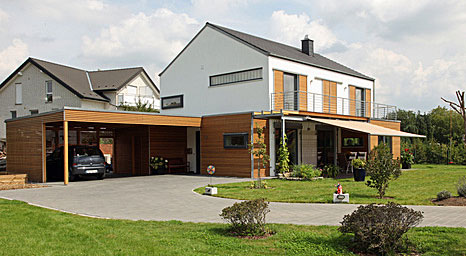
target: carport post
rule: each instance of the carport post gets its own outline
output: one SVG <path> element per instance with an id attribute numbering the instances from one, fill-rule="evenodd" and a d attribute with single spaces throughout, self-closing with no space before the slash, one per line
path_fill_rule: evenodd
<path id="1" fill-rule="evenodd" d="M 68 156 L 68 123 L 67 121 L 63 121 L 64 147 L 64 185 L 68 185 L 69 179 L 68 171 L 69 167 Z"/>

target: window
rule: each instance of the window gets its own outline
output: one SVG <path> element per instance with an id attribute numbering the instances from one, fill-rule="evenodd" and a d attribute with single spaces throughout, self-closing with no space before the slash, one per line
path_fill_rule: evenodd
<path id="1" fill-rule="evenodd" d="M 284 108 L 287 110 L 297 110 L 298 104 L 297 92 L 298 90 L 297 75 L 294 74 L 284 73 L 283 77 L 284 93 L 283 98 L 284 96 Z"/>
<path id="2" fill-rule="evenodd" d="M 378 144 L 382 144 L 383 143 L 387 144 L 390 149 L 390 152 L 393 153 L 392 150 L 392 137 L 390 136 L 378 136 Z"/>
<path id="3" fill-rule="evenodd" d="M 210 86 L 215 86 L 234 83 L 256 80 L 262 79 L 262 68 L 256 68 L 254 69 L 246 70 L 228 73 L 211 76 L 210 77 Z"/>
<path id="4" fill-rule="evenodd" d="M 177 96 L 163 97 L 161 100 L 161 108 L 164 109 L 178 108 L 182 108 L 184 103 L 183 102 L 183 95 L 175 95 Z"/>
<path id="5" fill-rule="evenodd" d="M 356 111 L 356 115 L 359 116 L 365 116 L 365 103 L 364 105 L 365 97 L 365 90 L 361 88 L 357 88 L 355 89 Z"/>
<path id="6" fill-rule="evenodd" d="M 354 137 L 352 138 L 343 138 L 343 147 L 362 147 L 363 145 L 363 141 L 361 137 Z"/>
<path id="7" fill-rule="evenodd" d="M 247 148 L 248 146 L 248 133 L 227 133 L 223 135 L 224 139 L 224 148 Z"/>
<path id="8" fill-rule="evenodd" d="M 124 103 L 124 95 L 123 94 L 119 94 L 118 97 L 118 103 L 119 105 L 123 105 Z"/>
<path id="9" fill-rule="evenodd" d="M 45 81 L 46 89 L 46 102 L 53 102 L 53 95 L 52 90 L 53 92 L 52 86 L 52 82 L 50 79 L 49 81 Z"/>
<path id="10" fill-rule="evenodd" d="M 17 83 L 16 85 L 15 83 L 15 90 L 16 104 L 22 104 L 22 85 L 21 83 Z"/>
<path id="11" fill-rule="evenodd" d="M 33 115 L 37 114 L 40 112 L 36 109 L 32 109 L 31 111 L 30 109 L 30 114 Z"/>
<path id="12" fill-rule="evenodd" d="M 12 119 L 17 118 L 17 112 L 15 111 L 10 111 L 11 113 L 11 117 Z"/>

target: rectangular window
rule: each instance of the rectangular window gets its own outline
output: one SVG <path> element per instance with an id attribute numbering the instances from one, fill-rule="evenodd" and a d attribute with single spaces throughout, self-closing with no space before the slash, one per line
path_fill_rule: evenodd
<path id="1" fill-rule="evenodd" d="M 16 102 L 17 105 L 22 104 L 22 85 L 21 83 L 18 83 L 16 84 L 15 85 Z"/>
<path id="2" fill-rule="evenodd" d="M 53 95 L 52 82 L 50 79 L 49 81 L 45 81 L 46 91 L 46 102 L 53 102 Z"/>
<path id="3" fill-rule="evenodd" d="M 124 96 L 125 95 L 121 94 L 119 95 L 118 96 L 118 105 L 123 105 L 124 103 Z"/>
<path id="4" fill-rule="evenodd" d="M 223 135 L 224 143 L 224 148 L 239 148 L 244 149 L 248 147 L 248 133 L 227 133 Z"/>
<path id="5" fill-rule="evenodd" d="M 355 101 L 356 107 L 356 115 L 361 117 L 365 116 L 365 103 L 364 105 L 365 97 L 365 90 L 362 88 L 356 88 L 355 91 L 355 97 L 356 103 Z"/>
<path id="6" fill-rule="evenodd" d="M 262 68 L 254 68 L 256 69 L 252 69 L 234 72 L 216 75 L 210 76 L 210 86 L 215 86 L 240 82 L 257 80 L 262 79 Z"/>
<path id="7" fill-rule="evenodd" d="M 183 100 L 183 95 L 175 95 L 177 96 L 163 97 L 162 96 L 161 103 L 161 108 L 164 109 L 179 108 L 183 108 L 184 103 Z"/>
<path id="8" fill-rule="evenodd" d="M 11 117 L 12 119 L 17 118 L 17 112 L 15 111 L 10 111 L 11 113 Z"/>
<path id="9" fill-rule="evenodd" d="M 363 139 L 360 137 L 354 137 L 352 138 L 343 138 L 343 147 L 362 147 L 363 145 Z"/>
<path id="10" fill-rule="evenodd" d="M 294 74 L 284 73 L 283 77 L 284 89 L 284 108 L 287 110 L 297 110 L 298 104 L 298 96 L 297 92 L 298 90 L 297 75 Z"/>
<path id="11" fill-rule="evenodd" d="M 37 114 L 40 112 L 36 109 L 32 109 L 34 110 L 30 110 L 30 114 L 33 115 Z"/>
<path id="12" fill-rule="evenodd" d="M 383 143 L 387 144 L 390 149 L 390 152 L 393 153 L 392 150 L 392 137 L 390 136 L 378 136 L 378 144 L 382 144 Z"/>

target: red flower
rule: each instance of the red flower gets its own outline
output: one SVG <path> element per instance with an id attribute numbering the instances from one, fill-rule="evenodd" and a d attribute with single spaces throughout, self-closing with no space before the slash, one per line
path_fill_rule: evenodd
<path id="1" fill-rule="evenodd" d="M 453 164 L 453 161 L 450 161 L 449 164 Z"/>
<path id="2" fill-rule="evenodd" d="M 405 148 L 405 152 L 409 151 L 409 149 L 407 148 Z"/>

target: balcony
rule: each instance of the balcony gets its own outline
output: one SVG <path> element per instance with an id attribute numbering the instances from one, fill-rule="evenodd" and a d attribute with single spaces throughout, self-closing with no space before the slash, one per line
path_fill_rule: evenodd
<path id="1" fill-rule="evenodd" d="M 278 111 L 282 110 L 295 111 L 302 111 L 333 114 L 342 115 L 362 117 L 390 120 L 397 120 L 396 106 L 389 105 L 366 101 L 357 100 L 346 98 L 307 92 L 299 91 L 292 91 L 288 92 L 271 93 L 271 104 L 272 110 Z"/>

